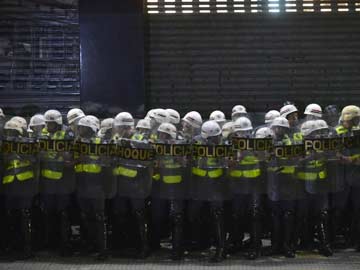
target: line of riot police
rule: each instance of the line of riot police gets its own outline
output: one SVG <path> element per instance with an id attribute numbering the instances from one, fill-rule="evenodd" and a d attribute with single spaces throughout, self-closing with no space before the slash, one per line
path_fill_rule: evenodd
<path id="1" fill-rule="evenodd" d="M 160 248 L 163 240 L 170 237 L 172 260 L 181 260 L 186 252 L 208 249 L 214 244 L 215 250 L 209 261 L 218 262 L 235 253 L 244 252 L 247 259 L 255 259 L 262 255 L 283 255 L 293 259 L 298 249 L 315 250 L 325 256 L 331 256 L 341 234 L 346 241 L 352 239 L 360 249 L 360 162 L 359 131 L 360 108 L 352 105 L 343 108 L 338 122 L 331 119 L 339 117 L 328 107 L 327 119 L 333 126 L 324 121 L 321 106 L 311 103 L 305 111 L 306 118 L 299 122 L 297 108 L 289 103 L 279 111 L 271 110 L 265 116 L 264 124 L 255 129 L 243 105 L 234 106 L 231 121 L 227 121 L 223 112 L 215 110 L 205 122 L 197 111 L 188 112 L 182 119 L 176 110 L 151 109 L 145 118 L 136 123 L 131 114 L 124 112 L 100 122 L 96 116 L 86 115 L 79 109 L 71 109 L 66 116 L 68 126 L 64 125 L 61 112 L 49 109 L 44 115 L 33 115 L 28 126 L 24 118 L 16 116 L 5 122 L 2 129 L 1 182 L 1 213 L 2 217 L 0 245 L 1 253 L 7 256 L 20 253 L 23 258 L 30 258 L 37 249 L 58 250 L 62 256 L 70 256 L 77 250 L 101 260 L 120 253 L 130 247 L 135 249 L 134 256 L 143 259 Z M 80 241 L 74 241 L 74 224 L 80 224 Z M 271 238 L 271 246 L 264 248 L 262 238 Z M 350 219 L 343 218 L 350 214 Z"/>

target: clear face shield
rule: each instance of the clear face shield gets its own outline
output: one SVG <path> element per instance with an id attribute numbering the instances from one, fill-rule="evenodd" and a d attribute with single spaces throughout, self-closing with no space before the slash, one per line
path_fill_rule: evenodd
<path id="1" fill-rule="evenodd" d="M 132 131 L 132 127 L 130 126 L 116 126 L 114 127 L 113 128 L 113 135 L 116 135 L 120 137 L 121 138 L 129 138 L 131 135 Z"/>
<path id="2" fill-rule="evenodd" d="M 206 140 L 209 145 L 219 145 L 221 142 L 221 135 L 216 136 L 208 137 Z"/>
<path id="3" fill-rule="evenodd" d="M 288 132 L 288 128 L 285 127 L 275 126 L 271 128 L 274 134 L 277 138 L 281 138 L 285 136 Z"/>
<path id="4" fill-rule="evenodd" d="M 291 113 L 291 114 L 287 116 L 287 120 L 289 121 L 289 125 L 292 127 L 296 126 L 298 123 L 298 113 L 296 112 L 295 112 Z"/>
<path id="5" fill-rule="evenodd" d="M 182 130 L 184 134 L 191 135 L 193 132 L 193 128 L 190 124 L 185 121 L 181 121 Z"/>
<path id="6" fill-rule="evenodd" d="M 55 122 L 46 122 L 46 127 L 48 132 L 53 133 L 54 133 L 59 130 L 61 129 L 61 125 L 60 125 Z"/>
<path id="7" fill-rule="evenodd" d="M 34 137 L 35 136 L 38 136 L 42 134 L 42 131 L 45 127 L 45 125 L 36 125 L 38 126 L 33 126 L 30 128 L 33 132 Z"/>
<path id="8" fill-rule="evenodd" d="M 161 142 L 162 141 L 166 142 L 172 140 L 171 134 L 170 136 L 169 134 L 159 131 L 157 132 L 158 136 L 158 138 Z"/>
<path id="9" fill-rule="evenodd" d="M 4 137 L 13 138 L 21 137 L 21 133 L 17 130 L 11 129 L 4 129 Z"/>
<path id="10" fill-rule="evenodd" d="M 252 132 L 252 130 L 248 130 L 246 131 L 239 131 L 235 132 L 235 137 L 243 138 L 247 138 L 251 136 Z"/>
<path id="11" fill-rule="evenodd" d="M 94 131 L 89 127 L 85 126 L 78 126 L 79 137 L 80 136 L 82 138 L 90 138 L 95 135 Z"/>

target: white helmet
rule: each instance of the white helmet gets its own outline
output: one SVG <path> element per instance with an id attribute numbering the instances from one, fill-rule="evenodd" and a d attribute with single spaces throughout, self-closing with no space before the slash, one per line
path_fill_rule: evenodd
<path id="1" fill-rule="evenodd" d="M 130 113 L 126 112 L 120 112 L 115 118 L 113 123 L 115 127 L 118 126 L 127 126 L 134 127 L 134 121 L 133 117 Z"/>
<path id="2" fill-rule="evenodd" d="M 228 122 L 224 124 L 222 128 L 222 135 L 224 138 L 228 138 L 231 133 L 232 135 L 234 127 L 234 122 Z"/>
<path id="3" fill-rule="evenodd" d="M 32 116 L 30 120 L 29 127 L 30 128 L 34 126 L 40 126 L 44 125 L 45 127 L 45 119 L 44 115 L 40 114 L 35 114 L 37 115 Z"/>
<path id="4" fill-rule="evenodd" d="M 63 123 L 63 121 L 61 113 L 57 110 L 47 110 L 44 115 L 46 123 L 47 122 L 54 122 L 58 124 L 58 125 L 62 125 Z"/>
<path id="5" fill-rule="evenodd" d="M 141 119 L 141 121 L 140 119 L 136 125 L 136 128 L 141 128 L 149 130 L 151 129 L 150 120 L 148 119 Z"/>
<path id="6" fill-rule="evenodd" d="M 67 120 L 68 124 L 72 124 L 75 121 L 79 119 L 80 119 L 85 116 L 84 112 L 80 109 L 76 108 L 69 110 L 67 114 Z"/>
<path id="7" fill-rule="evenodd" d="M 271 128 L 274 127 L 279 127 L 290 128 L 288 120 L 285 117 L 281 116 L 276 118 L 275 118 L 271 124 Z"/>
<path id="8" fill-rule="evenodd" d="M 286 105 L 282 107 L 280 111 L 280 116 L 287 118 L 287 116 L 291 114 L 291 113 L 298 112 L 298 109 L 293 105 Z"/>
<path id="9" fill-rule="evenodd" d="M 101 123 L 100 121 L 96 116 L 92 115 L 86 115 L 93 120 L 96 125 L 98 131 L 100 129 Z"/>
<path id="10" fill-rule="evenodd" d="M 100 125 L 100 129 L 105 133 L 108 130 L 112 128 L 114 120 L 113 118 L 107 118 L 103 120 L 102 120 Z"/>
<path id="11" fill-rule="evenodd" d="M 220 127 L 218 123 L 216 121 L 210 120 L 204 123 L 201 128 L 201 137 L 205 139 L 212 137 L 219 136 L 221 133 L 222 132 Z"/>
<path id="12" fill-rule="evenodd" d="M 153 112 L 153 117 L 152 117 L 158 124 L 167 123 L 169 122 L 169 113 L 164 109 L 155 109 Z"/>
<path id="13" fill-rule="evenodd" d="M 170 123 L 171 123 L 175 125 L 176 125 L 180 123 L 180 115 L 176 110 L 172 109 L 166 109 Z"/>
<path id="14" fill-rule="evenodd" d="M 92 129 L 94 133 L 97 133 L 98 130 L 98 126 L 94 117 L 90 116 L 86 116 L 82 118 L 81 118 L 78 124 L 79 127 L 84 126 L 84 127 L 88 127 Z"/>
<path id="15" fill-rule="evenodd" d="M 27 128 L 27 122 L 25 118 L 17 116 L 15 116 L 11 118 L 10 121 L 14 121 L 18 123 L 19 123 L 20 127 L 24 129 L 22 130 L 26 130 Z"/>
<path id="16" fill-rule="evenodd" d="M 246 117 L 240 117 L 235 121 L 234 128 L 234 132 L 243 131 L 251 131 L 253 129 L 251 121 Z"/>
<path id="17" fill-rule="evenodd" d="M 218 110 L 214 111 L 210 114 L 209 119 L 212 120 L 213 120 L 219 123 L 220 124 L 224 123 L 226 121 L 225 114 L 221 111 Z"/>
<path id="18" fill-rule="evenodd" d="M 271 129 L 268 127 L 262 127 L 257 130 L 255 134 L 255 138 L 267 138 L 272 137 L 273 133 Z"/>
<path id="19" fill-rule="evenodd" d="M 301 132 L 304 136 L 308 136 L 310 134 L 314 131 L 315 131 L 317 127 L 316 125 L 316 121 L 314 120 L 311 120 L 304 122 L 301 126 L 300 130 Z"/>
<path id="20" fill-rule="evenodd" d="M 267 124 L 271 123 L 274 119 L 280 116 L 280 112 L 276 110 L 270 110 L 270 111 L 266 113 L 265 118 L 265 123 Z"/>
<path id="21" fill-rule="evenodd" d="M 304 114 L 307 115 L 311 115 L 321 118 L 322 116 L 322 109 L 320 105 L 316 104 L 309 104 L 306 108 Z"/>
<path id="22" fill-rule="evenodd" d="M 171 139 L 176 139 L 177 134 L 177 130 L 175 126 L 173 124 L 169 123 L 162 123 L 159 127 L 157 131 L 160 132 L 166 133 L 167 134 L 171 136 L 173 138 Z"/>
<path id="23" fill-rule="evenodd" d="M 152 109 L 148 111 L 145 117 L 145 119 L 152 119 L 154 116 L 154 111 L 157 109 Z"/>
<path id="24" fill-rule="evenodd" d="M 202 124 L 202 119 L 201 115 L 198 112 L 194 111 L 190 111 L 192 112 L 187 113 L 182 120 L 190 125 L 194 128 L 200 128 Z"/>
<path id="25" fill-rule="evenodd" d="M 324 120 L 320 119 L 321 120 L 315 120 L 317 128 L 317 130 L 328 130 L 329 128 L 328 124 Z"/>
<path id="26" fill-rule="evenodd" d="M 238 115 L 243 115 L 241 114 L 246 115 L 247 113 L 247 112 L 246 108 L 242 105 L 235 105 L 232 109 L 232 118 L 233 118 Z"/>
<path id="27" fill-rule="evenodd" d="M 22 136 L 24 130 L 20 122 L 12 120 L 10 120 L 5 123 L 4 128 L 6 130 L 14 130 L 18 131 Z"/>
<path id="28" fill-rule="evenodd" d="M 0 107 L 0 117 L 5 117 L 5 116 L 2 109 Z"/>

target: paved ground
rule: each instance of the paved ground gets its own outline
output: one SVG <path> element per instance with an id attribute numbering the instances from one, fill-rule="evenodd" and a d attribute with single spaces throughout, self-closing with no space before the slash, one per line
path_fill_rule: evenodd
<path id="1" fill-rule="evenodd" d="M 176 263 L 166 259 L 167 255 L 165 251 L 152 256 L 145 261 L 125 259 L 113 258 L 104 263 L 99 263 L 90 258 L 80 257 L 74 257 L 65 259 L 48 254 L 41 254 L 29 261 L 0 262 L 0 270 L 7 270 L 19 269 L 28 270 L 40 270 L 44 269 L 49 270 L 110 270 L 114 269 L 149 270 L 197 270 L 210 269 L 241 270 L 245 269 L 288 270 L 298 269 L 305 270 L 356 270 L 360 270 L 360 253 L 357 253 L 352 250 L 346 250 L 335 254 L 333 257 L 327 258 L 320 256 L 315 253 L 298 254 L 296 259 L 287 259 L 283 257 L 263 257 L 255 261 L 244 260 L 241 256 L 232 257 L 220 264 L 212 265 L 207 262 L 208 254 L 196 254 L 196 256 L 187 256 L 184 261 Z"/>

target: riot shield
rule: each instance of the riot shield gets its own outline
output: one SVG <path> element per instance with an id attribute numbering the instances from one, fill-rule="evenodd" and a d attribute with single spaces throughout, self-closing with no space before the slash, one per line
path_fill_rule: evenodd
<path id="1" fill-rule="evenodd" d="M 117 191 L 116 195 L 127 198 L 142 199 L 146 198 L 151 194 L 153 161 L 153 150 L 150 144 L 146 142 L 133 140 L 126 140 L 124 139 L 117 142 L 117 157 L 115 165 L 113 168 L 113 174 L 116 178 L 117 187 Z"/>
<path id="2" fill-rule="evenodd" d="M 191 198 L 195 200 L 208 201 L 221 201 L 231 199 L 231 194 L 229 188 L 229 182 L 227 178 L 228 159 L 232 153 L 232 147 L 228 145 L 201 145 L 195 144 L 193 146 L 193 150 L 191 182 Z"/>
<path id="3" fill-rule="evenodd" d="M 343 138 L 336 136 L 332 136 L 334 137 L 329 138 L 329 150 L 326 151 L 327 161 L 326 165 L 327 167 L 328 178 L 330 182 L 330 193 L 338 193 L 344 191 L 347 185 L 345 180 L 345 176 L 346 164 L 342 161 L 341 156 L 345 153 L 343 147 Z"/>
<path id="4" fill-rule="evenodd" d="M 2 193 L 6 196 L 25 197 L 31 198 L 38 194 L 39 186 L 39 164 L 37 156 L 38 148 L 38 144 L 33 140 L 25 138 L 19 139 L 9 138 L 5 138 L 2 143 L 2 152 L 3 166 L 1 188 Z"/>
<path id="5" fill-rule="evenodd" d="M 298 195 L 304 192 L 304 186 L 298 183 L 295 176 L 296 168 L 300 156 L 303 155 L 304 147 L 303 149 L 303 144 L 293 144 L 289 145 L 283 141 L 275 141 L 274 146 L 270 160 L 268 164 L 268 174 L 267 191 L 268 197 L 271 201 L 290 200 L 294 200 L 300 197 Z"/>
<path id="6" fill-rule="evenodd" d="M 183 141 L 177 141 L 170 144 L 154 144 L 157 168 L 154 180 L 156 187 L 152 195 L 156 198 L 171 200 L 183 200 L 189 198 L 189 179 L 190 181 L 189 159 L 191 152 L 191 147 Z"/>
<path id="7" fill-rule="evenodd" d="M 38 140 L 39 146 L 40 172 L 40 193 L 45 194 L 70 194 L 74 192 L 76 183 L 74 169 L 74 163 L 73 140 L 68 139 L 64 140 L 60 140 L 44 139 L 46 138 Z"/>
<path id="8" fill-rule="evenodd" d="M 229 181 L 230 189 L 234 195 L 239 194 L 264 194 L 266 191 L 265 185 L 266 175 L 266 171 L 267 151 L 270 151 L 272 147 L 272 139 L 258 139 L 249 137 L 247 138 L 242 138 L 234 137 L 232 141 L 233 149 L 234 151 L 232 156 L 229 161 L 228 177 Z"/>
<path id="9" fill-rule="evenodd" d="M 359 187 L 360 187 L 360 131 L 357 129 L 352 131 L 352 135 L 348 138 L 344 138 L 344 148 L 347 153 L 348 156 L 350 157 L 351 163 L 346 166 L 345 173 L 345 177 L 346 181 L 350 186 Z"/>
<path id="10" fill-rule="evenodd" d="M 331 177 L 328 170 L 329 167 L 327 163 L 332 161 L 331 160 L 332 151 L 337 149 L 331 149 L 332 140 L 329 138 L 310 138 L 305 139 L 304 143 L 306 155 L 305 154 L 302 170 L 300 174 L 298 172 L 298 179 L 302 180 L 304 181 L 305 189 L 307 194 L 326 194 L 330 192 L 332 184 Z"/>
<path id="11" fill-rule="evenodd" d="M 76 143 L 75 146 L 76 158 L 75 167 L 77 194 L 78 198 L 97 199 L 106 199 L 105 186 L 107 178 L 105 178 L 106 174 L 104 169 L 108 164 L 108 160 L 107 153 L 103 154 L 102 150 L 106 149 L 106 145 L 101 144 L 98 140 L 92 139 L 94 140 L 82 140 Z"/>

